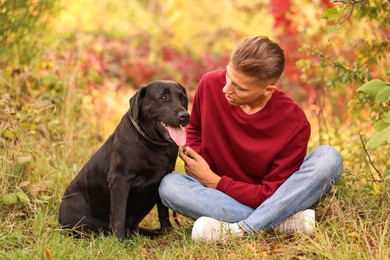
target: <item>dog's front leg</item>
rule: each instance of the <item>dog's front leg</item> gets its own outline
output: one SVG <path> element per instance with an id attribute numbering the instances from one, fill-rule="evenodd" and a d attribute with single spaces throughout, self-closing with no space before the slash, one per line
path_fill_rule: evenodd
<path id="1" fill-rule="evenodd" d="M 126 177 L 121 174 L 117 172 L 110 171 L 108 175 L 108 180 L 110 192 L 110 227 L 111 229 L 119 240 L 124 240 L 126 237 L 125 224 L 126 214 L 127 202 L 129 191 L 129 183 Z"/>
<path id="2" fill-rule="evenodd" d="M 157 203 L 158 216 L 161 227 L 161 231 L 166 232 L 173 228 L 169 219 L 169 210 L 161 201 L 160 197 L 159 196 Z"/>

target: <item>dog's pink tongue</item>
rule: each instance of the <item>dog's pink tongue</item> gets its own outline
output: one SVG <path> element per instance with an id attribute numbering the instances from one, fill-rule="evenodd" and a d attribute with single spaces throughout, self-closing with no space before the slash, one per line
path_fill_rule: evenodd
<path id="1" fill-rule="evenodd" d="M 186 134 L 182 127 L 173 127 L 168 125 L 167 127 L 168 129 L 169 134 L 171 138 L 178 146 L 182 146 L 185 145 L 186 141 Z"/>

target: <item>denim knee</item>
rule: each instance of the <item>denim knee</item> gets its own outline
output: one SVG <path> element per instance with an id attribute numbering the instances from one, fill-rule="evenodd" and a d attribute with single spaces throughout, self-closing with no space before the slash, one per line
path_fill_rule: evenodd
<path id="1" fill-rule="evenodd" d="M 172 196 L 176 196 L 174 195 L 178 193 L 175 193 L 174 189 L 176 186 L 175 184 L 177 176 L 176 177 L 177 174 L 170 173 L 163 178 L 159 186 L 159 189 L 158 189 L 160 197 L 163 203 L 163 204 L 167 206 L 167 201 L 169 201 Z"/>
<path id="2" fill-rule="evenodd" d="M 322 178 L 331 179 L 335 182 L 340 178 L 343 168 L 343 159 L 340 153 L 334 148 L 330 146 L 326 145 L 322 145 L 313 150 L 313 154 L 316 158 L 316 164 L 318 168 L 317 174 L 321 173 L 323 174 Z"/>

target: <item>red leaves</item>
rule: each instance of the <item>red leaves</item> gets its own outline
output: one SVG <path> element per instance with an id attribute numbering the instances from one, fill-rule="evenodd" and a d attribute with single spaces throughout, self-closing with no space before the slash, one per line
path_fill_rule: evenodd
<path id="1" fill-rule="evenodd" d="M 290 0 L 270 0 L 270 7 L 272 14 L 274 18 L 274 29 L 278 29 L 282 30 L 278 36 L 278 40 L 285 52 L 285 58 L 286 62 L 285 71 L 286 76 L 293 82 L 299 81 L 301 72 L 295 65 L 298 59 L 302 58 L 298 51 L 300 45 L 299 44 L 297 34 L 297 30 L 296 26 L 291 18 L 293 14 L 290 8 Z"/>
<path id="2" fill-rule="evenodd" d="M 289 26 L 287 25 L 291 24 L 291 19 L 287 18 L 287 14 L 290 9 L 290 0 L 270 0 L 270 6 L 271 12 L 274 18 L 274 23 L 273 28 L 276 29 L 283 26 Z"/>
<path id="3" fill-rule="evenodd" d="M 81 48 L 77 49 L 67 50 L 73 55 L 51 55 L 57 59 L 64 59 L 67 64 L 72 67 L 77 66 L 77 67 L 89 89 L 105 87 L 109 81 L 111 89 L 115 83 L 114 88 L 118 89 L 129 86 L 136 88 L 156 79 L 167 79 L 174 80 L 180 83 L 188 89 L 194 89 L 202 76 L 206 72 L 217 69 L 224 69 L 229 60 L 229 53 L 223 56 L 219 56 L 209 53 L 202 54 L 202 57 L 195 57 L 190 54 L 175 49 L 164 47 L 152 50 L 148 45 L 136 46 L 132 45 L 132 42 L 125 40 L 110 40 L 99 38 L 94 40 L 94 44 L 85 43 Z"/>

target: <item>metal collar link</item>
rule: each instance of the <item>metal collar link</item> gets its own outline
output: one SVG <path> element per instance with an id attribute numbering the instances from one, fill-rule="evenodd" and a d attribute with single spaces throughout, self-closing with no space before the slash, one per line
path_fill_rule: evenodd
<path id="1" fill-rule="evenodd" d="M 147 135 L 134 120 L 131 116 L 129 116 L 132 123 L 135 128 L 138 132 L 140 134 L 147 140 L 152 143 L 156 145 L 165 146 L 171 144 L 170 142 L 161 142 L 153 140 L 148 136 Z"/>

